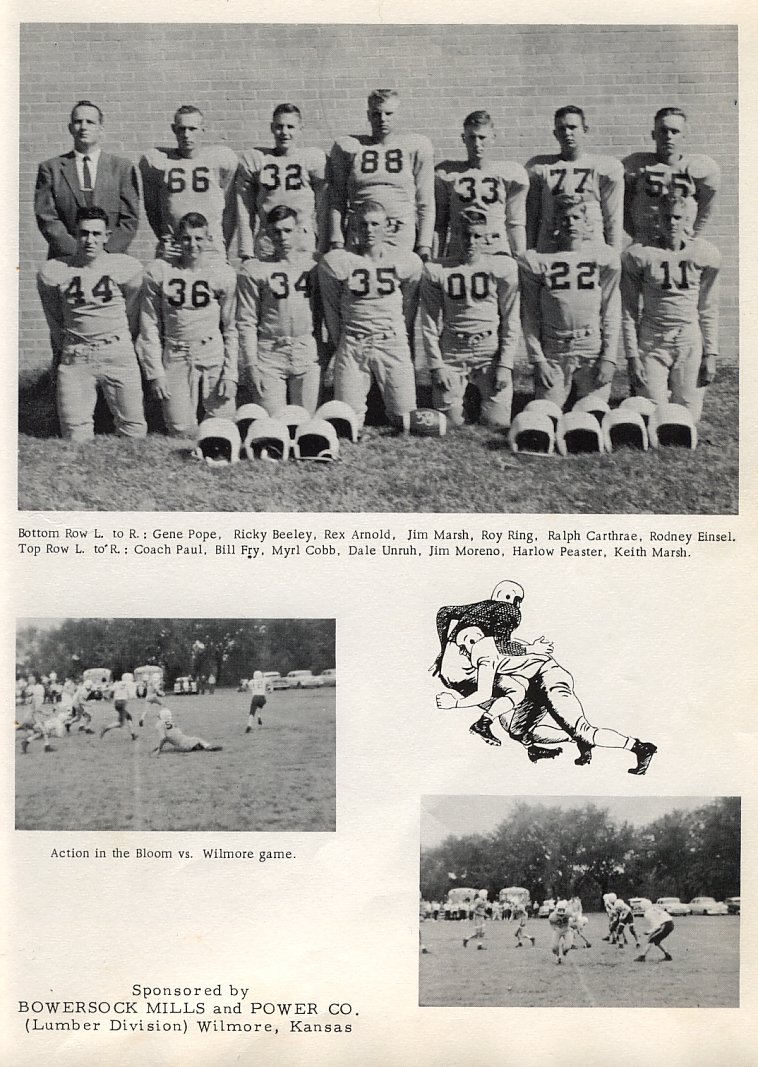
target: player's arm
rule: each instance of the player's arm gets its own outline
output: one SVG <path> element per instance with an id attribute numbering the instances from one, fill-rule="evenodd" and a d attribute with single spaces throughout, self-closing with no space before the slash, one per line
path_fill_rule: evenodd
<path id="1" fill-rule="evenodd" d="M 228 272 L 224 271 L 225 276 L 215 292 L 219 307 L 219 325 L 223 340 L 224 354 L 224 362 L 218 388 L 219 396 L 233 399 L 236 395 L 238 379 L 238 335 L 236 319 L 236 276 L 230 267 Z"/>
<path id="2" fill-rule="evenodd" d="M 620 161 L 613 159 L 604 171 L 599 174 L 599 182 L 601 209 L 604 223 L 605 242 L 620 253 L 623 242 L 624 216 L 624 169 Z"/>
<path id="3" fill-rule="evenodd" d="M 35 191 L 34 206 L 35 214 L 38 227 L 48 244 L 54 244 L 60 255 L 69 255 L 74 253 L 77 247 L 75 238 L 71 236 L 60 217 L 55 203 L 52 170 L 46 163 L 42 163 L 38 169 Z"/>
<path id="4" fill-rule="evenodd" d="M 701 276 L 698 304 L 698 318 L 703 341 L 703 354 L 698 382 L 698 386 L 706 386 L 714 381 L 716 374 L 716 364 L 718 351 L 719 299 L 719 278 L 720 256 L 714 248 L 715 255 L 711 258 L 711 263 L 703 268 Z"/>
<path id="5" fill-rule="evenodd" d="M 601 329 L 602 345 L 597 371 L 597 385 L 602 386 L 612 381 L 616 367 L 621 324 L 621 308 L 620 289 L 621 267 L 619 254 L 612 250 L 605 250 L 605 254 L 598 262 L 601 297 Z"/>
<path id="6" fill-rule="evenodd" d="M 432 144 L 424 139 L 416 150 L 413 165 L 416 195 L 417 238 L 416 249 L 417 253 L 424 261 L 430 257 L 434 237 L 435 221 L 435 180 Z"/>
<path id="7" fill-rule="evenodd" d="M 323 304 L 321 292 L 320 276 L 316 265 L 310 270 L 309 287 L 309 300 L 313 329 L 313 335 L 316 341 L 320 364 L 323 368 L 327 366 L 334 351 L 333 347 L 329 341 L 325 339 L 325 329 Z"/>
<path id="8" fill-rule="evenodd" d="M 540 230 L 542 214 L 543 181 L 536 169 L 528 170 L 529 184 L 526 207 L 526 227 L 527 247 L 536 248 Z"/>
<path id="9" fill-rule="evenodd" d="M 705 170 L 704 174 L 695 181 L 696 189 L 697 213 L 694 228 L 694 236 L 699 236 L 706 227 L 713 213 L 716 196 L 720 187 L 721 174 L 719 166 L 713 160 L 709 160 L 709 164 Z"/>
<path id="10" fill-rule="evenodd" d="M 458 697 L 455 701 L 454 707 L 461 708 L 479 706 L 492 698 L 496 674 L 496 661 L 490 653 L 483 650 L 477 656 L 476 645 L 472 650 L 472 663 L 477 669 L 475 692 L 467 696 Z"/>
<path id="11" fill-rule="evenodd" d="M 435 175 L 435 235 L 433 247 L 434 258 L 438 258 L 444 255 L 447 244 L 450 216 L 450 207 L 451 185 L 444 178 L 442 172 L 438 169 Z"/>
<path id="12" fill-rule="evenodd" d="M 151 163 L 147 155 L 143 155 L 140 161 L 139 166 L 142 181 L 143 197 L 146 215 L 150 226 L 159 242 L 164 236 L 160 207 L 161 175 Z"/>
<path id="13" fill-rule="evenodd" d="M 317 160 L 308 169 L 309 179 L 314 197 L 314 208 L 317 242 L 316 247 L 318 252 L 325 252 L 328 247 L 329 221 L 329 190 L 326 178 L 326 155 L 319 150 Z"/>
<path id="14" fill-rule="evenodd" d="M 495 387 L 502 387 L 510 383 L 515 362 L 515 356 L 521 332 L 520 325 L 520 295 L 517 269 L 514 267 L 512 272 L 496 278 L 497 296 L 499 316 L 498 335 L 499 340 L 497 352 L 493 358 L 493 380 Z"/>
<path id="15" fill-rule="evenodd" d="M 155 396 L 159 399 L 170 399 L 170 394 L 167 388 L 162 356 L 164 329 L 162 309 L 162 290 L 159 260 L 144 273 L 139 305 L 139 332 L 136 344 L 136 352 L 145 378 L 151 385 Z"/>
<path id="16" fill-rule="evenodd" d="M 234 181 L 234 193 L 236 201 L 236 212 L 238 243 L 238 254 L 242 260 L 254 257 L 254 234 L 256 223 L 257 173 L 253 171 L 244 155 L 238 165 Z"/>
<path id="17" fill-rule="evenodd" d="M 247 265 L 239 273 L 237 279 L 236 322 L 242 367 L 257 391 L 259 385 L 258 360 L 258 327 L 260 320 L 261 296 L 262 279 L 256 277 Z"/>
<path id="18" fill-rule="evenodd" d="M 523 167 L 519 167 L 517 173 L 504 182 L 506 198 L 505 211 L 506 230 L 511 251 L 514 256 L 522 255 L 526 252 L 527 244 L 526 229 L 527 203 L 530 185 L 529 177 Z"/>
<path id="19" fill-rule="evenodd" d="M 319 287 L 325 323 L 330 342 L 335 349 L 339 344 L 341 333 L 341 297 L 342 281 L 335 272 L 333 264 L 329 262 L 330 257 L 327 255 L 318 265 L 318 271 Z"/>
<path id="20" fill-rule="evenodd" d="M 348 202 L 347 188 L 350 165 L 350 159 L 339 144 L 335 143 L 332 148 L 327 163 L 327 177 L 329 193 L 329 247 L 334 248 L 344 247 L 344 224 L 347 212 Z"/>
<path id="21" fill-rule="evenodd" d="M 403 305 L 403 316 L 405 321 L 406 331 L 412 354 L 415 346 L 414 330 L 419 301 L 419 292 L 421 276 L 423 268 L 422 260 L 414 254 L 406 274 L 400 277 L 400 283 Z"/>
<path id="22" fill-rule="evenodd" d="M 59 364 L 62 353 L 65 323 L 63 309 L 62 297 L 56 285 L 50 283 L 46 277 L 44 268 L 37 275 L 37 287 L 50 334 L 54 368 Z"/>
<path id="23" fill-rule="evenodd" d="M 140 303 L 143 275 L 143 269 L 141 264 L 135 264 L 136 268 L 120 286 L 124 298 L 126 314 L 132 340 L 136 340 L 139 333 L 140 323 Z"/>
<path id="24" fill-rule="evenodd" d="M 125 253 L 134 238 L 138 229 L 140 212 L 140 188 L 137 170 L 133 164 L 124 162 L 119 177 L 119 212 L 117 222 L 105 247 L 109 253 Z"/>
<path id="25" fill-rule="evenodd" d="M 419 302 L 420 326 L 423 348 L 427 364 L 433 376 L 445 370 L 439 342 L 443 324 L 443 298 L 440 286 L 440 279 L 437 266 L 428 262 L 424 267 L 419 288 Z"/>
<path id="26" fill-rule="evenodd" d="M 620 286 L 622 309 L 622 336 L 631 384 L 644 385 L 644 371 L 638 350 L 638 328 L 642 290 L 643 268 L 635 248 L 629 248 L 622 255 L 622 274 Z"/>

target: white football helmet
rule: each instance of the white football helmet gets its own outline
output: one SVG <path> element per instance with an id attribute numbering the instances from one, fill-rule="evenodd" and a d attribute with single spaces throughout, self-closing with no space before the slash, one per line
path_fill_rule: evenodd
<path id="1" fill-rule="evenodd" d="M 522 602 L 525 595 L 524 590 L 519 584 L 509 580 L 503 580 L 497 584 L 493 590 L 491 598 L 493 600 L 503 601 L 518 604 Z"/>

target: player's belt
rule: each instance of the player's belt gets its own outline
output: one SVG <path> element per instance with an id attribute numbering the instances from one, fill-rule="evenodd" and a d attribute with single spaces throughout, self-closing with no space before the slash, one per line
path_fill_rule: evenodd
<path id="1" fill-rule="evenodd" d="M 259 343 L 262 342 L 272 345 L 276 348 L 289 348 L 295 345 L 310 345 L 315 339 L 313 334 L 307 334 L 296 336 L 284 336 L 282 335 L 273 337 L 259 336 Z"/>
<path id="2" fill-rule="evenodd" d="M 217 335 L 212 335 L 202 339 L 188 341 L 166 340 L 165 347 L 171 350 L 181 352 L 189 352 L 194 348 L 198 346 L 205 346 L 218 339 Z"/>
<path id="3" fill-rule="evenodd" d="M 670 345 L 680 343 L 689 343 L 700 338 L 700 330 L 698 325 L 690 323 L 664 330 L 653 327 L 643 321 L 640 328 L 640 340 L 649 343 Z"/>
<path id="4" fill-rule="evenodd" d="M 470 333 L 461 333 L 453 331 L 446 331 L 447 334 L 457 345 L 474 348 L 479 346 L 494 335 L 495 331 L 491 329 L 472 334 Z"/>
<path id="5" fill-rule="evenodd" d="M 69 363 L 75 360 L 86 360 L 97 355 L 100 349 L 127 340 L 123 335 L 111 335 L 111 336 L 89 340 L 69 341 L 65 342 L 61 360 L 62 363 Z"/>
<path id="6" fill-rule="evenodd" d="M 344 331 L 345 336 L 353 340 L 372 342 L 392 339 L 398 336 L 398 330 L 372 331 L 367 331 L 346 327 Z"/>

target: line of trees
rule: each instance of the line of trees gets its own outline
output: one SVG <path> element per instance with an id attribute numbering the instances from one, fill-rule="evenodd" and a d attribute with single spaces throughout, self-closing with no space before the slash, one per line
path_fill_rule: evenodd
<path id="1" fill-rule="evenodd" d="M 140 665 L 154 664 L 163 667 L 168 684 L 177 676 L 188 674 L 215 674 L 218 685 L 232 685 L 257 670 L 286 672 L 296 669 L 309 669 L 317 672 L 335 666 L 335 621 L 329 619 L 98 619 L 66 619 L 56 628 L 23 627 L 17 632 L 16 675 L 48 675 L 54 671 L 60 679 L 80 674 L 82 670 L 92 667 L 110 667 L 116 678 Z"/>
<path id="2" fill-rule="evenodd" d="M 721 900 L 740 893 L 740 797 L 722 797 L 693 812 L 674 810 L 641 828 L 612 820 L 607 810 L 592 804 L 572 809 L 519 802 L 510 816 L 491 833 L 449 837 L 437 847 L 421 850 L 420 890 L 426 900 L 445 900 L 448 889 L 456 885 L 488 890 L 491 900 L 508 884 L 528 887 L 534 900 L 579 894 L 588 909 L 601 906 L 602 893 L 613 891 L 626 899 L 630 896 L 657 897 L 671 895 L 688 902 L 697 895 L 709 895 Z"/>

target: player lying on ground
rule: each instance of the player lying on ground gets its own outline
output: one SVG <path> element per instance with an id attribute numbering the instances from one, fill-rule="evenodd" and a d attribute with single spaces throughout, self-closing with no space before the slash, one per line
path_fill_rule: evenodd
<path id="1" fill-rule="evenodd" d="M 658 947 L 662 953 L 665 961 L 672 961 L 672 956 L 662 947 L 662 941 L 666 939 L 674 929 L 674 923 L 667 911 L 659 905 L 653 904 L 645 913 L 645 920 L 650 924 L 647 933 L 648 943 L 641 955 L 634 958 L 636 962 L 644 962 L 650 949 L 654 945 Z"/>
<path id="2" fill-rule="evenodd" d="M 208 751 L 213 752 L 223 750 L 221 745 L 213 745 L 198 736 L 185 735 L 175 721 L 172 712 L 166 707 L 162 707 L 160 712 L 157 727 L 160 733 L 160 740 L 158 746 L 153 750 L 153 754 L 160 754 L 167 745 L 180 752 Z"/>

